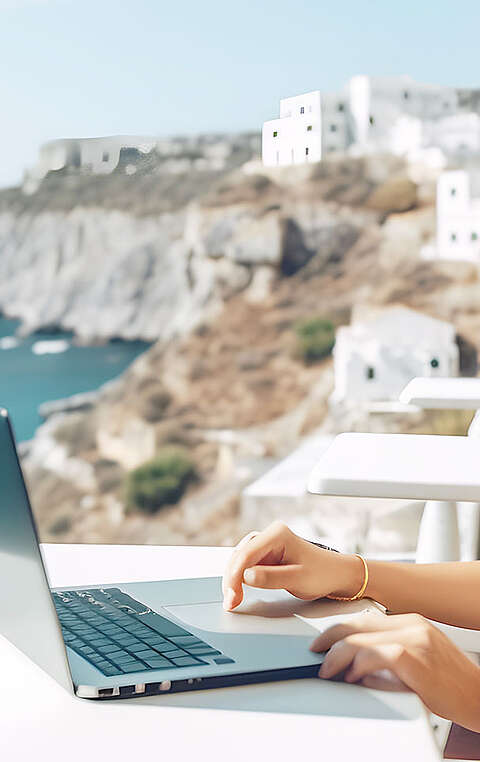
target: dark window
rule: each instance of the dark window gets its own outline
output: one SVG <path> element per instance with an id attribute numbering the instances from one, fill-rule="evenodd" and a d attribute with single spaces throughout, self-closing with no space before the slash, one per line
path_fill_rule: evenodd
<path id="1" fill-rule="evenodd" d="M 375 377 L 375 369 L 372 367 L 370 366 L 366 368 L 366 376 L 367 380 L 373 380 Z"/>
<path id="2" fill-rule="evenodd" d="M 337 126 L 335 124 L 331 124 L 330 127 L 330 132 L 336 132 L 337 130 Z"/>
<path id="3" fill-rule="evenodd" d="M 104 162 L 108 162 L 109 160 L 109 152 L 105 151 L 104 151 L 102 155 L 102 161 Z"/>
<path id="4" fill-rule="evenodd" d="M 478 240 L 478 236 L 477 232 L 473 231 L 471 234 L 471 239 L 472 241 L 476 241 Z"/>
<path id="5" fill-rule="evenodd" d="M 405 90 L 403 93 L 403 96 L 404 100 L 408 100 L 409 98 L 409 92 Z"/>
<path id="6" fill-rule="evenodd" d="M 305 110 L 303 106 L 300 109 L 300 113 L 303 114 L 305 113 Z"/>
<path id="7" fill-rule="evenodd" d="M 343 112 L 344 110 L 344 105 L 343 103 L 339 103 L 337 107 L 337 109 L 339 112 Z"/>
<path id="8" fill-rule="evenodd" d="M 457 240 L 457 234 L 452 232 L 450 235 L 450 239 L 452 242 L 456 242 Z"/>
<path id="9" fill-rule="evenodd" d="M 308 157 L 309 153 L 309 149 L 307 146 L 305 150 L 305 155 L 307 155 Z"/>
<path id="10" fill-rule="evenodd" d="M 375 121 L 374 117 L 371 115 L 370 114 L 369 121 L 370 125 L 374 125 Z"/>
<path id="11" fill-rule="evenodd" d="M 278 131 L 273 131 L 273 136 L 274 138 L 278 136 Z"/>
<path id="12" fill-rule="evenodd" d="M 454 187 L 453 186 L 450 190 L 450 194 L 452 197 L 456 195 L 456 188 Z"/>
<path id="13" fill-rule="evenodd" d="M 312 131 L 312 125 L 308 125 L 307 127 L 307 131 Z"/>
<path id="14" fill-rule="evenodd" d="M 434 369 L 440 368 L 439 367 L 440 363 L 438 359 L 435 357 L 433 358 L 432 358 L 430 362 L 430 366 Z"/>

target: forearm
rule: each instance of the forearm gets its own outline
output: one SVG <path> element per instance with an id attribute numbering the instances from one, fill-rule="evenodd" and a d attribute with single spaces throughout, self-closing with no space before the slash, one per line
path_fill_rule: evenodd
<path id="1" fill-rule="evenodd" d="M 480 561 L 463 563 L 411 564 L 369 561 L 369 581 L 366 591 L 366 595 L 381 603 L 390 611 L 396 613 L 404 613 L 417 612 L 430 619 L 458 626 L 480 630 Z"/>

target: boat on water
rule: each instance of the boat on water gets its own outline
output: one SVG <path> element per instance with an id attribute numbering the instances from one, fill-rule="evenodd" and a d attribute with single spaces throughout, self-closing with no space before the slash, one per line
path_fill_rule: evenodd
<path id="1" fill-rule="evenodd" d="M 20 342 L 15 336 L 6 336 L 0 338 L 0 350 L 7 350 L 15 348 L 19 346 Z"/>
<path id="2" fill-rule="evenodd" d="M 58 339 L 54 340 L 42 340 L 35 342 L 32 346 L 32 353 L 37 355 L 52 354 L 56 354 L 64 352 L 69 349 L 70 343 L 65 339 Z"/>

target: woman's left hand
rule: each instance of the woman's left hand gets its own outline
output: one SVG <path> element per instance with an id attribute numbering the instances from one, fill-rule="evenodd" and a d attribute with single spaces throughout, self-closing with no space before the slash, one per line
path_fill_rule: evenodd
<path id="1" fill-rule="evenodd" d="M 405 614 L 388 616 L 366 614 L 359 617 L 352 623 L 339 624 L 328 629 L 314 641 L 310 649 L 316 652 L 328 651 L 319 672 L 321 678 L 331 678 L 343 672 L 345 682 L 358 683 L 370 688 L 415 691 L 430 711 L 480 733 L 480 669 L 441 631 L 418 614 Z"/>

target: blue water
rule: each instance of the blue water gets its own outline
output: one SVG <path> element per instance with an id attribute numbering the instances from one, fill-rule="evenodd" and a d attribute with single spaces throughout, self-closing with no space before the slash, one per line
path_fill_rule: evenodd
<path id="1" fill-rule="evenodd" d="M 32 347 L 37 341 L 67 339 L 70 343 L 72 338 L 71 334 L 36 334 L 20 340 L 19 346 L 11 349 L 0 349 L 0 406 L 7 408 L 11 416 L 18 441 L 30 439 L 41 421 L 38 414 L 38 407 L 42 402 L 62 398 L 77 393 L 97 389 L 100 385 L 117 376 L 126 369 L 133 359 L 148 348 L 149 344 L 139 341 L 130 342 L 117 341 L 101 346 L 75 346 L 71 344 L 63 353 L 38 355 L 32 353 Z M 17 321 L 0 318 L 0 338 L 14 335 L 19 325 Z"/>

